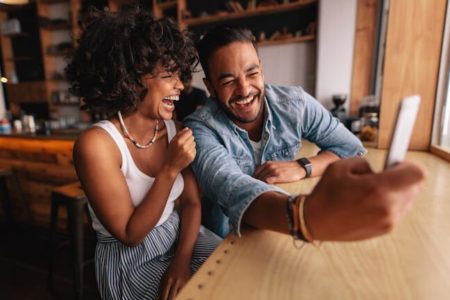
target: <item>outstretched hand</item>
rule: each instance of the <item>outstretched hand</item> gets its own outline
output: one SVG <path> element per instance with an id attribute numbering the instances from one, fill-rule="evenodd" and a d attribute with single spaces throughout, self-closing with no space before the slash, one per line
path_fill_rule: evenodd
<path id="1" fill-rule="evenodd" d="M 360 240 L 380 235 L 391 231 L 401 218 L 410 208 L 424 180 L 424 175 L 421 169 L 415 165 L 407 162 L 403 162 L 380 173 L 374 173 L 367 162 L 359 157 L 335 162 L 329 166 L 305 203 L 305 219 L 314 239 L 320 240 L 341 241 Z"/>

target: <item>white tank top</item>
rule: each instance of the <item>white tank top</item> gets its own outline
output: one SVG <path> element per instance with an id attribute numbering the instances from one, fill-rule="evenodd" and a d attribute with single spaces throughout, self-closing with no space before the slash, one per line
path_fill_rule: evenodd
<path id="1" fill-rule="evenodd" d="M 136 165 L 122 135 L 112 122 L 105 120 L 92 125 L 100 127 L 109 133 L 119 149 L 121 154 L 122 163 L 121 170 L 127 182 L 131 197 L 131 201 L 135 207 L 139 205 L 151 187 L 155 179 L 154 177 L 151 177 L 142 172 Z M 181 194 L 184 188 L 184 182 L 181 174 L 178 174 L 173 185 L 161 217 L 155 227 L 160 225 L 166 221 L 174 209 L 174 202 Z M 92 226 L 95 231 L 107 236 L 112 236 L 104 227 L 96 216 L 90 204 L 88 205 L 92 221 Z M 170 142 L 176 133 L 176 129 L 174 121 L 170 120 L 164 120 L 167 129 L 168 141 Z"/>

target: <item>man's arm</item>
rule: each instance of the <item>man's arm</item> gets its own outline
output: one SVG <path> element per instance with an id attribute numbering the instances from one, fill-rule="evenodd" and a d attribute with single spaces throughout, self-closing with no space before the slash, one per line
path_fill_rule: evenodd
<path id="1" fill-rule="evenodd" d="M 205 125 L 197 121 L 188 120 L 185 124 L 193 130 L 197 147 L 197 154 L 192 166 L 203 194 L 211 200 L 217 201 L 225 215 L 229 216 L 230 230 L 235 233 L 240 234 L 240 225 L 244 212 L 248 207 L 257 197 L 266 192 L 272 191 L 273 192 L 277 191 L 281 194 L 285 193 L 281 189 L 263 182 L 243 173 L 234 159 L 223 145 L 219 136 Z"/>
<path id="2" fill-rule="evenodd" d="M 314 239 L 324 241 L 354 241 L 374 237 L 391 231 L 401 218 L 410 208 L 416 195 L 417 195 L 424 178 L 423 172 L 415 165 L 408 163 L 401 163 L 378 174 L 374 173 L 367 162 L 359 157 L 335 162 L 326 170 L 323 176 L 310 195 L 306 198 L 304 215 L 307 227 Z M 277 193 L 267 192 L 259 196 L 249 207 L 243 217 L 243 222 L 254 227 L 288 233 L 288 228 L 286 216 L 286 203 L 287 197 Z"/>
<path id="3" fill-rule="evenodd" d="M 362 144 L 357 137 L 344 127 L 340 121 L 332 116 L 320 103 L 300 88 L 298 97 L 300 100 L 297 108 L 302 112 L 298 117 L 298 134 L 303 138 L 317 145 L 321 150 L 317 155 L 309 157 L 311 172 L 310 177 L 322 175 L 324 171 L 329 164 L 342 158 L 347 158 L 357 156 L 363 156 L 366 152 Z M 254 177 L 271 184 L 297 181 L 306 177 L 306 170 L 296 160 L 291 161 L 267 161 L 255 170 Z"/>
<path id="4" fill-rule="evenodd" d="M 300 180 L 307 177 L 306 170 L 298 163 L 300 162 L 293 160 L 295 161 L 269 161 L 257 167 L 253 176 L 258 179 L 271 184 L 293 182 Z M 326 151 L 321 151 L 318 155 L 308 158 L 311 165 L 311 173 L 309 177 L 313 177 L 322 175 L 327 166 L 340 158 L 332 152 Z"/>

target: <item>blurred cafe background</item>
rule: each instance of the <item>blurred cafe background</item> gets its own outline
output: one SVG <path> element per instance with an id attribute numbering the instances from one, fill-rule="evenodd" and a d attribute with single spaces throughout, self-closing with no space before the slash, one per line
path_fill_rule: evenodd
<path id="1" fill-rule="evenodd" d="M 73 51 L 84 15 L 90 7 L 105 10 L 116 11 L 127 5 L 139 4 L 159 17 L 173 17 L 182 29 L 192 31 L 196 37 L 217 24 L 245 25 L 252 30 L 258 42 L 266 82 L 285 85 L 300 85 L 319 101 L 369 147 L 386 149 L 398 103 L 404 94 L 419 93 L 423 98 L 410 148 L 432 152 L 450 160 L 448 81 L 448 41 L 447 0 L 241 0 L 237 1 L 163 0 L 0 0 L 0 168 L 1 180 L 0 231 L 0 299 L 98 299 L 93 264 L 89 263 L 95 243 L 85 212 L 86 199 L 78 185 L 72 159 L 73 144 L 79 132 L 105 116 L 79 110 L 83 100 L 71 95 L 64 73 L 68 55 Z M 193 75 L 192 88 L 186 89 L 185 99 L 177 110 L 179 120 L 208 100 L 201 70 Z"/>

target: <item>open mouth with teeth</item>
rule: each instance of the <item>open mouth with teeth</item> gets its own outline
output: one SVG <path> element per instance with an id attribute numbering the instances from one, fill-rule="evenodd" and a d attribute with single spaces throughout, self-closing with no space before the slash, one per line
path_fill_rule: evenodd
<path id="1" fill-rule="evenodd" d="M 254 95 L 249 95 L 249 96 L 245 98 L 241 98 L 232 102 L 231 105 L 240 110 L 245 110 L 252 107 L 253 104 L 255 103 L 258 96 L 258 94 Z"/>
<path id="2" fill-rule="evenodd" d="M 179 101 L 179 96 L 177 95 L 173 95 L 175 96 L 168 96 L 164 98 L 162 102 L 164 107 L 170 110 L 173 110 L 174 108 L 174 101 Z"/>

